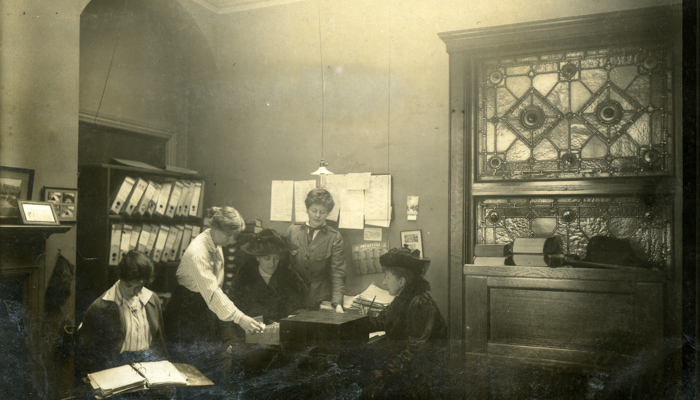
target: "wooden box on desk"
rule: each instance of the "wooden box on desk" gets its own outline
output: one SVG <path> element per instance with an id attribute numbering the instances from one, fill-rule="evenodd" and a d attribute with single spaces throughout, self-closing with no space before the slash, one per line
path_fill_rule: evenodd
<path id="1" fill-rule="evenodd" d="M 337 344 L 353 342 L 358 343 L 368 342 L 369 328 L 366 320 L 368 316 L 364 315 L 345 313 L 339 313 L 323 310 L 321 311 L 305 311 L 293 316 L 280 320 L 280 343 L 283 349 L 290 349 L 313 346 L 318 346 L 322 348 L 331 350 Z"/>

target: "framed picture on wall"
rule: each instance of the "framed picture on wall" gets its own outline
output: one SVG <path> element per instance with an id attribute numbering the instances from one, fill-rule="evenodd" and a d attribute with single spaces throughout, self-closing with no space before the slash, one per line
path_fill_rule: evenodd
<path id="1" fill-rule="evenodd" d="M 18 200 L 18 207 L 20 211 L 22 223 L 26 225 L 60 225 L 59 221 L 54 208 L 51 203 L 45 202 L 40 202 L 26 201 Z"/>
<path id="2" fill-rule="evenodd" d="M 17 219 L 21 216 L 18 206 L 18 201 L 23 200 L 31 200 L 35 170 L 29 169 L 0 166 L 0 222 Z"/>
<path id="3" fill-rule="evenodd" d="M 422 230 L 411 230 L 409 231 L 400 231 L 401 239 L 401 246 L 403 247 L 408 246 L 411 250 L 420 250 L 420 257 L 424 258 L 423 246 L 422 239 Z"/>
<path id="4" fill-rule="evenodd" d="M 56 214 L 60 222 L 73 222 L 77 221 L 78 201 L 78 188 L 67 188 L 51 187 L 45 186 L 42 190 L 42 201 L 51 203 L 54 208 Z"/>

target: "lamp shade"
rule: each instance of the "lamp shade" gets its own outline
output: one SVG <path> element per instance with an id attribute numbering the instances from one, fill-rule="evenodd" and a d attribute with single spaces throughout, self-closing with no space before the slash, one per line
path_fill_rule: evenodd
<path id="1" fill-rule="evenodd" d="M 311 173 L 311 175 L 326 175 L 335 174 L 326 168 L 328 164 L 323 160 L 321 160 L 320 165 L 318 169 Z"/>

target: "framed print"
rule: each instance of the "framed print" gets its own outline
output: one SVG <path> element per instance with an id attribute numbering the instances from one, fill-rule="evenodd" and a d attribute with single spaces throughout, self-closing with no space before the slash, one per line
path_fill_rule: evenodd
<path id="1" fill-rule="evenodd" d="M 18 219 L 20 215 L 17 201 L 21 200 L 31 200 L 34 177 L 34 170 L 20 168 L 0 166 L 0 221 L 11 219 Z"/>
<path id="2" fill-rule="evenodd" d="M 55 212 L 55 210 L 51 203 L 45 202 L 35 202 L 18 200 L 18 206 L 23 224 L 28 225 L 60 225 L 60 223 Z"/>
<path id="3" fill-rule="evenodd" d="M 78 188 L 62 188 L 45 186 L 42 190 L 42 201 L 44 201 L 52 204 L 59 221 L 64 222 L 73 222 L 77 221 L 78 200 Z"/>
<path id="4" fill-rule="evenodd" d="M 422 234 L 422 230 L 412 230 L 408 231 L 400 231 L 401 239 L 401 246 L 403 247 L 407 246 L 413 250 L 420 250 L 420 257 L 424 258 L 425 256 L 423 252 Z"/>

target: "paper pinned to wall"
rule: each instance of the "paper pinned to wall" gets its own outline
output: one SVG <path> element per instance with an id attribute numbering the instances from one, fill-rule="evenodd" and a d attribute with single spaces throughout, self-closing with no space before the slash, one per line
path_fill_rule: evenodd
<path id="1" fill-rule="evenodd" d="M 326 175 L 325 189 L 329 191 L 329 192 L 333 198 L 335 204 L 333 210 L 330 211 L 327 219 L 335 221 L 338 221 L 339 216 L 339 212 L 342 206 L 342 194 L 346 189 L 346 174 L 336 174 L 332 175 Z"/>
<path id="2" fill-rule="evenodd" d="M 390 227 L 390 221 L 391 223 L 390 217 L 388 219 L 372 220 L 365 218 L 365 223 L 366 225 L 370 225 L 388 228 Z M 393 209 L 390 205 L 389 210 L 389 217 L 392 213 L 392 209 Z"/>
<path id="3" fill-rule="evenodd" d="M 350 229 L 364 229 L 364 190 L 347 190 L 341 193 L 341 199 L 342 207 L 340 210 L 339 228 Z"/>
<path id="4" fill-rule="evenodd" d="M 346 188 L 349 190 L 365 190 L 370 188 L 371 172 L 365 173 L 350 173 L 346 174 Z"/>
<path id="5" fill-rule="evenodd" d="M 300 223 L 308 221 L 308 215 L 306 209 L 305 200 L 308 194 L 312 189 L 316 188 L 316 180 L 308 180 L 304 181 L 294 181 L 294 215 L 296 223 Z"/>
<path id="6" fill-rule="evenodd" d="M 271 190 L 271 202 L 270 221 L 280 221 L 291 222 L 292 220 L 294 185 L 294 181 L 272 181 Z"/>
<path id="7" fill-rule="evenodd" d="M 391 205 L 391 175 L 376 175 L 371 176 L 369 189 L 365 191 L 365 218 L 368 220 L 389 220 L 391 217 L 390 211 Z"/>

